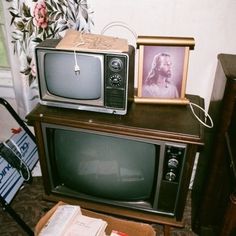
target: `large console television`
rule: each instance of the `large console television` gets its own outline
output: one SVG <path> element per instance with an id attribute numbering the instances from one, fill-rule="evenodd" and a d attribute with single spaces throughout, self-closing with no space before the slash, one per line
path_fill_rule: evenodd
<path id="1" fill-rule="evenodd" d="M 73 203 L 78 203 L 81 207 L 101 212 L 114 214 L 157 223 L 164 221 L 178 225 L 182 220 L 193 165 L 196 153 L 203 144 L 203 128 L 191 112 L 189 106 L 169 105 L 154 105 L 129 103 L 127 115 L 117 115 L 53 107 L 38 105 L 27 117 L 29 124 L 34 126 L 36 138 L 38 145 L 46 198 L 55 201 L 61 200 Z M 197 96 L 187 96 L 191 101 L 203 106 L 203 99 Z"/>

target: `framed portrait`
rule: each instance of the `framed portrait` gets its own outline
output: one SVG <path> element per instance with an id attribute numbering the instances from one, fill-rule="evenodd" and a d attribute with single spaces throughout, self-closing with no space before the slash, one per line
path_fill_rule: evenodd
<path id="1" fill-rule="evenodd" d="M 137 40 L 137 47 L 139 50 L 138 73 L 138 86 L 134 100 L 140 103 L 163 103 L 186 104 L 189 102 L 186 96 L 186 85 L 190 50 L 194 49 L 194 38 L 170 37 L 161 37 L 139 36 Z"/>

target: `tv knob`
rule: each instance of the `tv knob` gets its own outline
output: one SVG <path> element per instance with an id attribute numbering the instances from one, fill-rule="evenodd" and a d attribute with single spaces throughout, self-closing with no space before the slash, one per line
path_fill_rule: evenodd
<path id="1" fill-rule="evenodd" d="M 170 171 L 166 173 L 165 178 L 166 180 L 170 181 L 174 181 L 176 178 L 176 174 L 174 172 Z"/>
<path id="2" fill-rule="evenodd" d="M 109 69 L 110 67 L 111 71 L 116 72 L 118 72 L 122 70 L 123 66 L 123 62 L 118 58 L 112 58 L 110 62 L 109 63 Z"/>
<path id="3" fill-rule="evenodd" d="M 122 78 L 119 74 L 115 74 L 110 77 L 110 82 L 111 86 L 116 87 L 117 87 L 121 86 Z"/>
<path id="4" fill-rule="evenodd" d="M 176 158 L 172 158 L 168 160 L 168 167 L 171 168 L 177 168 L 179 163 L 179 162 Z"/>

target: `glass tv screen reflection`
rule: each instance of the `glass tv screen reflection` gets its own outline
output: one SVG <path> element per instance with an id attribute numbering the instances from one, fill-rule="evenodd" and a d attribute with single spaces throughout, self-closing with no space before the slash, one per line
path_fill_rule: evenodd
<path id="1" fill-rule="evenodd" d="M 49 78 L 46 81 L 46 85 L 49 93 L 58 97 L 62 97 L 70 99 L 85 100 L 99 100 L 103 97 L 102 92 L 102 85 L 101 83 L 103 74 L 102 69 L 102 57 L 98 55 L 87 55 L 85 54 L 78 57 L 78 62 L 81 68 L 85 68 L 85 67 L 89 65 L 91 69 L 89 70 L 85 70 L 81 69 L 81 73 L 77 75 L 74 70 L 75 61 L 74 60 L 73 53 L 64 53 L 52 52 L 50 53 L 46 53 L 44 58 L 45 68 L 45 78 Z M 64 77 L 64 79 L 60 79 L 60 75 Z M 57 81 L 60 80 L 60 83 Z"/>
<path id="2" fill-rule="evenodd" d="M 45 150 L 47 174 L 49 175 L 50 194 L 57 194 L 61 196 L 86 200 L 98 203 L 151 212 L 174 216 L 178 202 L 179 188 L 181 183 L 182 167 L 184 162 L 186 145 L 175 143 L 169 143 L 120 135 L 104 132 L 100 132 L 84 129 L 80 129 L 58 125 L 43 123 L 42 127 Z M 170 178 L 170 159 L 174 163 L 176 170 L 172 172 L 175 174 L 176 178 Z"/>

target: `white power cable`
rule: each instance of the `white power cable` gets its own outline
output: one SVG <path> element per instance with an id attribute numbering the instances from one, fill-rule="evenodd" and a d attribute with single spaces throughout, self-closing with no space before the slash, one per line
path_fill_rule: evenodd
<path id="1" fill-rule="evenodd" d="M 192 112 L 198 121 L 206 127 L 209 128 L 213 128 L 214 124 L 212 119 L 208 113 L 203 108 L 198 105 L 194 103 L 190 102 L 189 104 Z M 117 26 L 123 27 L 124 28 L 130 31 L 135 39 L 136 41 L 138 39 L 136 32 L 128 26 L 125 22 L 119 21 L 115 21 L 108 24 L 102 29 L 101 34 L 103 35 L 106 31 L 112 27 Z M 206 121 L 205 122 L 200 119 L 197 115 L 193 107 L 197 107 L 198 108 L 202 111 L 204 112 L 205 117 Z M 210 121 L 210 125 L 206 124 L 207 120 L 209 120 Z"/>
<path id="2" fill-rule="evenodd" d="M 75 61 L 74 70 L 76 75 L 79 74 L 80 74 L 80 69 L 77 58 L 76 51 L 74 48 L 74 63 Z M 77 47 L 78 47 L 85 44 L 85 43 L 82 36 L 83 32 L 81 32 L 80 35 L 80 42 L 79 42 L 74 46 Z"/>
<path id="3" fill-rule="evenodd" d="M 212 119 L 205 109 L 204 109 L 200 106 L 194 103 L 190 102 L 189 104 L 192 112 L 198 121 L 206 127 L 209 128 L 213 128 L 214 124 L 213 120 Z M 194 107 L 196 107 L 202 111 L 204 112 L 205 117 L 205 121 L 203 121 L 199 118 L 195 112 Z M 207 122 L 208 119 L 210 121 L 210 125 L 209 125 L 205 122 Z"/>
<path id="4" fill-rule="evenodd" d="M 115 22 L 111 22 L 104 27 L 101 32 L 102 35 L 109 29 L 112 27 L 117 26 L 123 27 L 124 28 L 131 32 L 133 36 L 135 39 L 136 41 L 137 39 L 137 35 L 135 31 L 136 30 L 134 30 L 124 22 L 120 21 L 113 21 Z"/>

